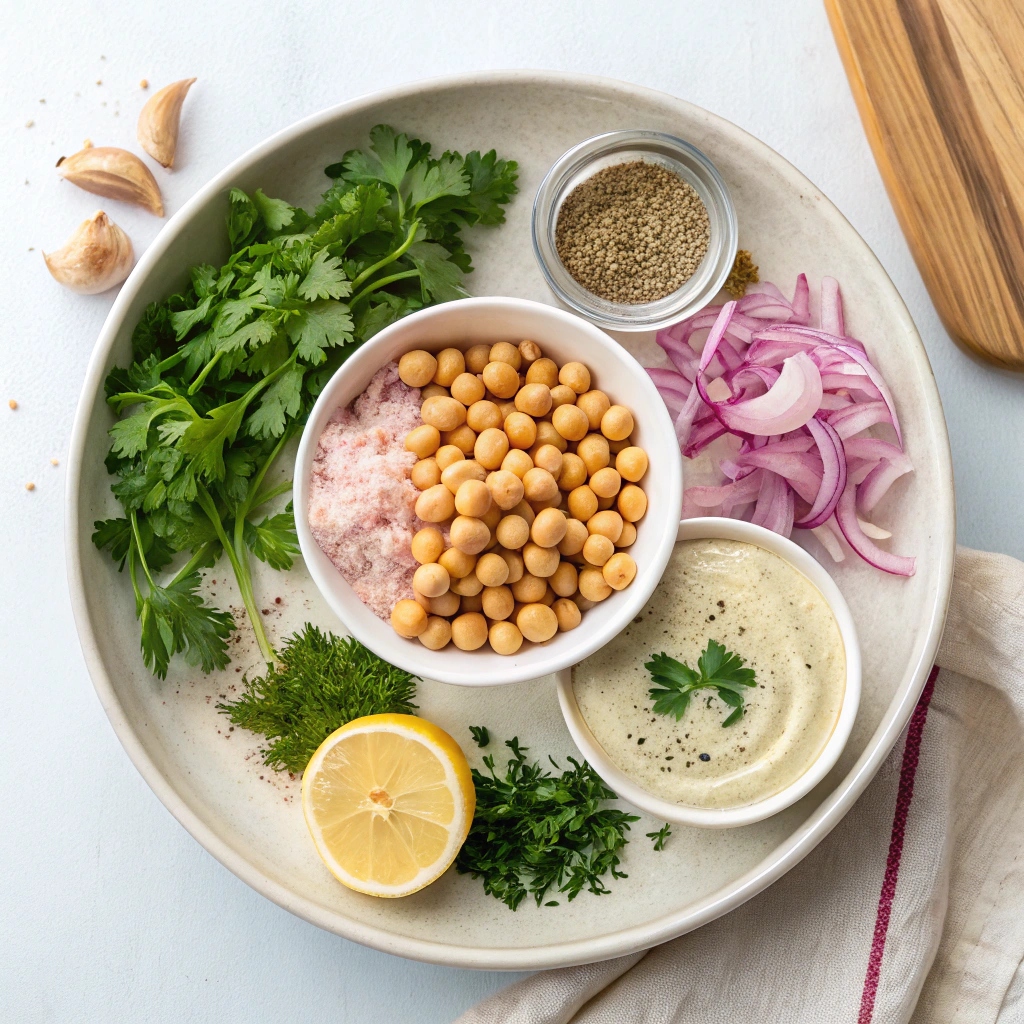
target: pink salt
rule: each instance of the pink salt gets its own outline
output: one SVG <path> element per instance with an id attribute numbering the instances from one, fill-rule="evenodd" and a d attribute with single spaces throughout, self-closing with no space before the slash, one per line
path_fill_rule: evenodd
<path id="1" fill-rule="evenodd" d="M 417 565 L 411 554 L 411 540 L 416 531 L 426 525 L 415 515 L 414 506 L 418 493 L 409 476 L 417 457 L 403 448 L 406 435 L 420 424 L 420 389 L 409 387 L 399 380 L 397 363 L 391 362 L 378 370 L 365 390 L 349 407 L 335 411 L 320 437 L 311 474 L 308 523 L 315 540 L 362 601 L 379 617 L 387 622 L 397 600 L 413 597 L 412 578 Z"/>

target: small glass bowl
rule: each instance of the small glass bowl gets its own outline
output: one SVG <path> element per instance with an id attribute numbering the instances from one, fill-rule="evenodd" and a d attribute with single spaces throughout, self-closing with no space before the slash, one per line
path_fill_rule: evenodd
<path id="1" fill-rule="evenodd" d="M 623 331 L 653 330 L 672 324 L 699 311 L 716 295 L 729 275 L 737 251 L 738 231 L 736 215 L 729 192 L 718 170 L 703 153 L 682 139 L 651 130 L 622 130 L 595 136 L 570 149 L 553 164 L 538 189 L 533 208 L 532 234 L 535 256 L 552 291 L 568 307 L 603 327 Z M 692 186 L 705 205 L 709 218 L 709 248 L 695 273 L 682 287 L 658 300 L 638 305 L 607 301 L 584 288 L 570 274 L 558 256 L 554 239 L 561 204 L 577 185 L 605 167 L 638 160 L 656 163 L 675 173 Z"/>

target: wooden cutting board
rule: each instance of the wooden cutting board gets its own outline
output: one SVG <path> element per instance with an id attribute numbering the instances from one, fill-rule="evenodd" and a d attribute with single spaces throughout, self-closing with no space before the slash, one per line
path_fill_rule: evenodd
<path id="1" fill-rule="evenodd" d="M 950 334 L 968 350 L 1003 367 L 1024 372 L 1024 0 L 824 0 L 833 31 L 871 145 L 899 219 L 932 298 Z"/>

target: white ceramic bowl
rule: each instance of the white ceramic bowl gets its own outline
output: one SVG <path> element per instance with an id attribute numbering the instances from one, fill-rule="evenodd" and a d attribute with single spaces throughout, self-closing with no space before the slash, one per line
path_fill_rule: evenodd
<path id="1" fill-rule="evenodd" d="M 804 774 L 778 793 L 756 802 L 733 808 L 700 808 L 685 806 L 657 797 L 641 787 L 613 763 L 590 729 L 579 708 L 573 689 L 570 668 L 558 674 L 558 697 L 568 729 L 589 763 L 619 796 L 645 811 L 668 822 L 706 828 L 731 828 L 760 821 L 792 805 L 812 790 L 836 764 L 853 728 L 861 697 L 861 652 L 852 615 L 836 584 L 822 566 L 806 551 L 788 539 L 751 523 L 726 518 L 704 517 L 680 521 L 678 528 L 678 541 L 702 538 L 726 539 L 750 543 L 773 552 L 809 579 L 829 604 L 837 622 L 845 649 L 846 683 L 842 705 L 834 730 L 817 758 Z"/>
<path id="2" fill-rule="evenodd" d="M 299 542 L 310 575 L 329 605 L 357 639 L 380 656 L 419 677 L 470 686 L 488 686 L 533 679 L 579 662 L 618 635 L 645 604 L 664 572 L 675 543 L 682 489 L 682 467 L 672 421 L 650 378 L 633 356 L 600 330 L 573 314 L 534 301 L 500 297 L 475 297 L 416 312 L 385 329 L 358 350 L 329 381 L 310 414 L 299 445 L 294 475 L 294 510 Z M 586 612 L 580 626 L 543 644 L 525 643 L 516 656 L 499 656 L 486 647 L 467 653 L 452 646 L 433 652 L 415 640 L 401 638 L 365 606 L 313 539 L 307 523 L 310 471 L 320 435 L 333 412 L 359 396 L 379 367 L 413 349 L 467 348 L 480 342 L 517 341 L 530 338 L 558 363 L 579 359 L 591 369 L 595 385 L 633 412 L 636 425 L 632 438 L 647 451 L 651 465 L 642 483 L 648 497 L 648 512 L 638 526 L 637 540 L 630 550 L 639 568 L 632 585 Z"/>

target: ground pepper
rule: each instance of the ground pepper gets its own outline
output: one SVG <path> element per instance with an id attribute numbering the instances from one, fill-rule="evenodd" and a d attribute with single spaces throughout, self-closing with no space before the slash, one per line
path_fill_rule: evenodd
<path id="1" fill-rule="evenodd" d="M 655 301 L 679 289 L 696 271 L 708 249 L 710 237 L 709 219 L 706 207 L 693 187 L 678 175 L 657 163 L 633 161 L 604 168 L 574 188 L 560 209 L 555 235 L 556 249 L 565 268 L 580 285 L 601 298 L 618 303 L 637 304 Z"/>

